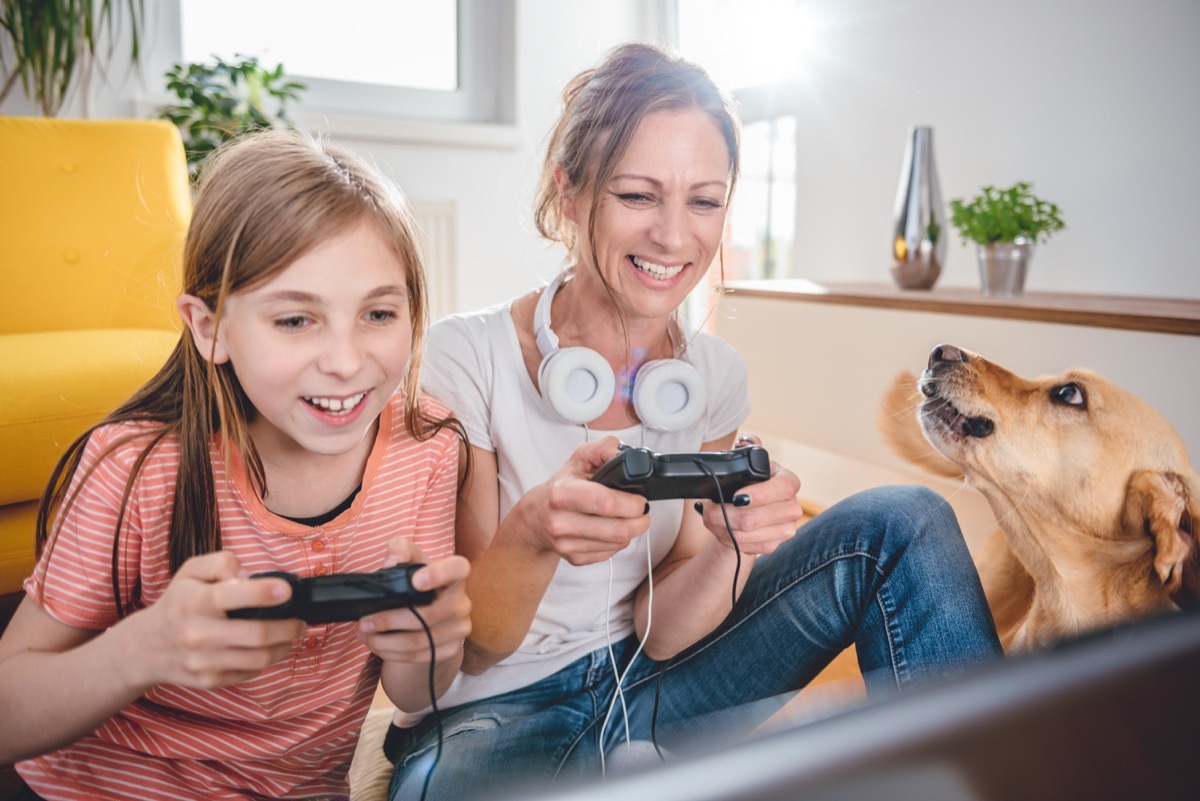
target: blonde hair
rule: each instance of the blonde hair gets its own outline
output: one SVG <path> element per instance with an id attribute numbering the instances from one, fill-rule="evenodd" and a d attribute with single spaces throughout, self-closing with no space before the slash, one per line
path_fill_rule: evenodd
<path id="1" fill-rule="evenodd" d="M 402 386 L 406 427 L 415 438 L 426 439 L 447 424 L 463 437 L 458 421 L 432 419 L 422 410 L 418 385 L 424 333 L 427 326 L 426 285 L 414 218 L 399 189 L 350 151 L 303 133 L 277 130 L 254 133 L 224 145 L 203 164 L 183 255 L 183 292 L 201 298 L 219 320 L 227 296 L 270 279 L 317 245 L 367 220 L 373 223 L 406 268 L 412 341 L 410 363 Z M 113 543 L 113 588 L 120 609 L 121 600 L 116 571 L 124 503 L 149 452 L 166 437 L 177 438 L 181 454 L 169 543 L 172 572 L 192 556 L 217 550 L 222 546 L 209 446 L 218 434 L 239 451 L 259 492 L 265 491 L 264 469 L 246 429 L 253 409 L 230 363 L 216 365 L 201 355 L 186 326 L 175 349 L 162 369 L 127 401 L 73 442 L 56 467 L 38 511 L 37 532 L 38 555 L 52 542 L 49 522 L 55 511 L 68 509 L 79 489 L 68 498 L 65 492 L 93 429 L 110 423 L 136 421 L 159 424 L 120 439 L 100 456 L 77 485 L 81 488 L 97 465 L 115 449 L 135 439 L 148 439 L 129 477 Z"/>

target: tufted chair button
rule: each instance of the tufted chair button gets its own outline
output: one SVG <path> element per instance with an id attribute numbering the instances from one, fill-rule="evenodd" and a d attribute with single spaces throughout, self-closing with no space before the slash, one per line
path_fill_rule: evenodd
<path id="1" fill-rule="evenodd" d="M 60 165 L 61 167 L 61 171 L 65 174 L 70 175 L 75 173 L 77 169 L 77 164 L 74 162 L 64 162 Z"/>
<path id="2" fill-rule="evenodd" d="M 68 250 L 64 252 L 63 257 L 64 261 L 68 264 L 77 264 L 81 258 L 80 252 L 76 250 Z"/>

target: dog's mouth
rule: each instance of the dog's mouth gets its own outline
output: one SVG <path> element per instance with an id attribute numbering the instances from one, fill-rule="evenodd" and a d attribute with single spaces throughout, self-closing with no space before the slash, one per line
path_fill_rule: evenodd
<path id="1" fill-rule="evenodd" d="M 964 414 L 949 400 L 938 393 L 938 380 L 927 377 L 920 382 L 920 389 L 926 398 L 921 407 L 921 416 L 928 426 L 950 433 L 959 437 L 984 438 L 991 435 L 995 428 L 994 422 L 989 418 L 981 416 L 972 416 Z"/>

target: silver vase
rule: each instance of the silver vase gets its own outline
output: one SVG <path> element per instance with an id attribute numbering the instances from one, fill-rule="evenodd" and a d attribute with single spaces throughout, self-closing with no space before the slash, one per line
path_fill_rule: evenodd
<path id="1" fill-rule="evenodd" d="M 891 271 L 896 284 L 903 289 L 930 289 L 939 277 L 946 253 L 945 216 L 934 157 L 932 141 L 933 133 L 931 127 L 913 126 L 909 130 L 894 211 L 893 260 Z"/>
<path id="2" fill-rule="evenodd" d="M 977 244 L 977 254 L 980 272 L 981 288 L 982 294 L 988 296 L 1016 296 L 1022 294 L 1028 266 L 1034 251 L 1034 242 L 1019 238 L 1011 243 L 993 243 L 985 245 Z"/>

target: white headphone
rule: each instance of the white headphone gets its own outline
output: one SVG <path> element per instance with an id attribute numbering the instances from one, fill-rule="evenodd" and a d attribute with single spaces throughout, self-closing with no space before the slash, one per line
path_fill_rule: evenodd
<path id="1" fill-rule="evenodd" d="M 564 275 L 560 274 L 542 293 L 534 311 L 534 332 L 538 348 L 543 358 L 538 371 L 538 383 L 543 395 L 557 414 L 568 423 L 585 424 L 597 419 L 609 406 L 615 393 L 615 376 L 607 360 L 595 351 L 585 347 L 558 348 L 558 338 L 550 327 L 551 301 L 562 284 Z M 662 359 L 645 363 L 637 370 L 632 396 L 635 411 L 639 419 L 650 428 L 668 431 L 680 431 L 696 423 L 704 412 L 707 391 L 704 380 L 695 368 L 680 359 Z"/>

